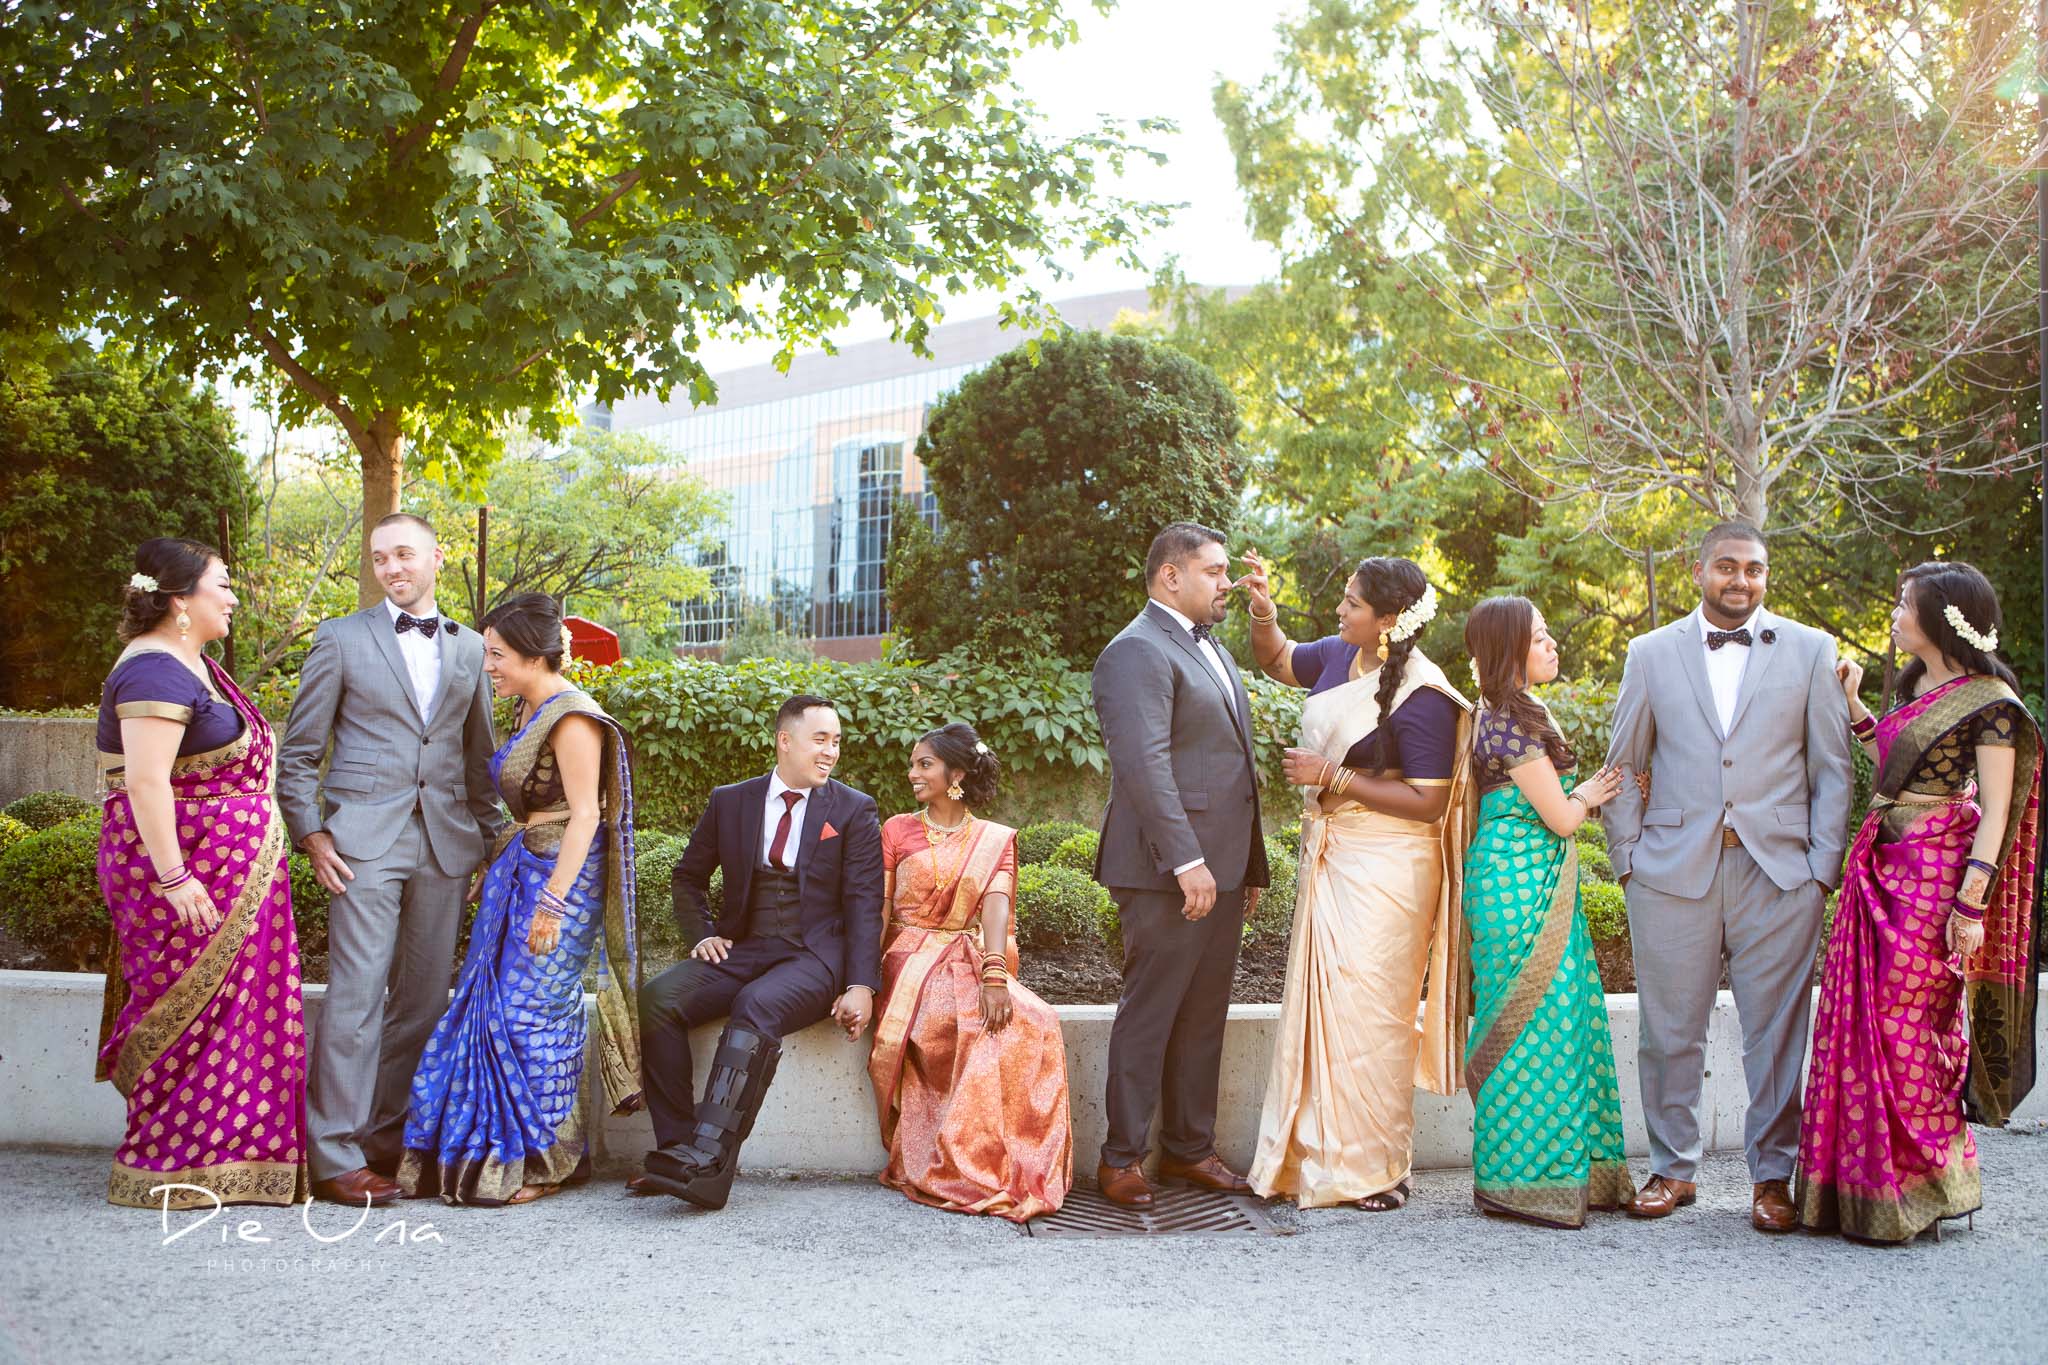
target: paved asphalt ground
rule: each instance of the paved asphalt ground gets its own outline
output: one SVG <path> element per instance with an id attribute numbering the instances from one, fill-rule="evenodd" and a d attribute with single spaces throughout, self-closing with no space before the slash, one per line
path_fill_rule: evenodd
<path id="1" fill-rule="evenodd" d="M 1979 1135 L 1989 1189 L 1975 1229 L 1890 1250 L 1802 1234 L 1768 1239 L 1747 1227 L 1747 1181 L 1738 1158 L 1711 1158 L 1699 1205 L 1657 1225 L 1605 1214 L 1576 1234 L 1485 1219 L 1471 1210 L 1466 1172 L 1424 1172 L 1416 1200 L 1401 1214 L 1275 1210 L 1288 1235 L 1270 1238 L 1028 1239 L 1006 1224 L 930 1211 L 863 1180 L 747 1178 L 724 1213 L 698 1214 L 669 1199 L 629 1199 L 612 1180 L 517 1210 L 465 1210 L 418 1202 L 372 1213 L 360 1232 L 329 1245 L 313 1240 L 295 1211 L 229 1209 L 213 1220 L 172 1214 L 171 1231 L 193 1229 L 164 1246 L 161 1215 L 104 1205 L 105 1154 L 0 1149 L 0 1362 L 538 1361 L 574 1365 L 613 1361 L 1038 1361 L 1545 1360 L 2041 1361 L 2048 1358 L 2048 1123 Z M 313 1231 L 334 1238 L 354 1215 L 315 1205 Z M 252 1217 L 270 1244 L 240 1244 L 236 1226 Z M 428 1220 L 441 1240 L 412 1241 Z"/>

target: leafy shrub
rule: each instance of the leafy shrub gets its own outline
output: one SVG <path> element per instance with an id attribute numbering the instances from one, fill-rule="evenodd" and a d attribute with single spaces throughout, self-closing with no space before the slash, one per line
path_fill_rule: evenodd
<path id="1" fill-rule="evenodd" d="M 1599 941 L 1627 940 L 1629 933 L 1624 889 L 1612 882 L 1587 880 L 1582 883 L 1582 908 L 1592 937 Z"/>
<path id="2" fill-rule="evenodd" d="M 0 812 L 0 854 L 34 832 L 26 823 Z"/>
<path id="3" fill-rule="evenodd" d="M 112 924 L 97 882 L 99 823 L 97 812 L 30 833 L 0 855 L 0 911 L 8 933 L 23 944 L 67 964 L 72 970 L 89 971 L 101 968 Z"/>
<path id="4" fill-rule="evenodd" d="M 327 950 L 331 893 L 317 881 L 310 858 L 304 853 L 294 850 L 288 854 L 288 869 L 297 944 L 301 955 L 324 954 Z"/>
<path id="5" fill-rule="evenodd" d="M 1302 827 L 1301 821 L 1297 819 L 1285 826 L 1268 840 L 1269 847 L 1276 843 L 1292 857 L 1298 861 L 1300 854 Z"/>
<path id="6" fill-rule="evenodd" d="M 1017 885 L 1016 932 L 1021 951 L 1070 946 L 1098 940 L 1102 916 L 1115 914 L 1109 893 L 1084 872 L 1038 863 L 1020 866 Z"/>
<path id="7" fill-rule="evenodd" d="M 1536 689 L 1536 694 L 1549 709 L 1563 736 L 1578 758 L 1581 771 L 1590 775 L 1604 760 L 1611 732 L 1612 714 L 1618 686 L 1593 677 L 1551 683 Z"/>
<path id="8" fill-rule="evenodd" d="M 1017 855 L 1020 867 L 1048 863 L 1065 843 L 1080 836 L 1096 834 L 1091 828 L 1078 822 L 1069 820 L 1055 820 L 1029 825 L 1020 830 L 1017 837 Z M 1090 862 L 1084 873 L 1092 868 L 1092 854 Z"/>
<path id="9" fill-rule="evenodd" d="M 636 918 L 643 946 L 652 954 L 680 960 L 693 944 L 675 918 L 671 876 L 688 845 L 688 838 L 657 830 L 635 830 Z M 723 912 L 723 868 L 714 868 L 706 895 L 714 919 Z"/>
<path id="10" fill-rule="evenodd" d="M 1051 856 L 1044 860 L 1047 865 L 1068 868 L 1086 873 L 1092 877 L 1100 840 L 1098 831 L 1084 830 L 1080 833 L 1073 835 L 1060 843 Z"/>
<path id="11" fill-rule="evenodd" d="M 47 830 L 61 823 L 91 814 L 96 816 L 99 810 L 98 804 L 62 791 L 41 791 L 27 794 L 7 805 L 2 813 L 26 825 L 32 830 Z"/>
<path id="12" fill-rule="evenodd" d="M 1581 825 L 1575 837 L 1577 844 L 1581 870 L 1585 878 L 1604 882 L 1613 880 L 1613 871 L 1604 828 L 1597 819 L 1590 819 Z"/>
<path id="13" fill-rule="evenodd" d="M 1284 941 L 1290 932 L 1298 895 L 1298 859 L 1281 837 L 1267 836 L 1265 843 L 1271 883 L 1261 894 L 1258 906 L 1246 922 L 1244 933 L 1247 940 L 1262 942 Z"/>

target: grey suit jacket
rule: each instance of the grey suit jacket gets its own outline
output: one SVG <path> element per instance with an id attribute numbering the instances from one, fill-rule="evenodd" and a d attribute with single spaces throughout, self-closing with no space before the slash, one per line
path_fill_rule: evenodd
<path id="1" fill-rule="evenodd" d="M 502 819 L 488 765 L 494 748 L 489 681 L 482 672 L 482 642 L 475 630 L 443 628 L 435 637 L 440 654 L 440 683 L 431 725 L 423 722 L 386 607 L 381 602 L 361 612 L 321 622 L 305 663 L 278 755 L 277 797 L 295 844 L 325 828 L 344 858 L 372 859 L 391 849 L 416 804 L 421 811 L 434 860 L 445 875 L 466 875 L 481 862 Z M 331 747 L 332 757 L 323 780 L 319 768 Z"/>
<path id="2" fill-rule="evenodd" d="M 1846 701 L 1834 674 L 1835 642 L 1822 632 L 1761 612 L 1728 734 L 1723 735 L 1704 661 L 1696 613 L 1630 641 L 1607 759 L 1626 770 L 1621 792 L 1602 812 L 1615 872 L 1671 895 L 1695 899 L 1708 894 L 1720 859 L 1722 825 L 1732 826 L 1759 867 L 1782 889 L 1793 890 L 1812 879 L 1833 888 L 1840 880 L 1853 782 Z M 1633 779 L 1645 767 L 1652 775 L 1647 803 Z"/>
<path id="3" fill-rule="evenodd" d="M 1092 671 L 1092 693 L 1111 766 L 1111 794 L 1103 819 L 1094 875 L 1106 887 L 1162 890 L 1177 886 L 1174 868 L 1204 859 L 1220 891 L 1268 884 L 1247 690 L 1233 666 L 1229 696 L 1215 670 L 1205 662 L 1188 632 L 1160 607 L 1150 604 L 1104 648 Z"/>

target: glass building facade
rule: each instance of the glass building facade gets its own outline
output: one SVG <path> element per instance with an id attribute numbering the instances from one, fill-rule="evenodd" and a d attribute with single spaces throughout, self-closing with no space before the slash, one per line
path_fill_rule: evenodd
<path id="1" fill-rule="evenodd" d="M 987 318 L 936 327 L 929 338 L 931 357 L 918 357 L 906 346 L 879 341 L 798 357 L 785 375 L 763 365 L 718 376 L 720 400 L 704 408 L 634 399 L 613 408 L 612 429 L 646 435 L 673 455 L 675 463 L 727 498 L 726 519 L 708 547 L 691 551 L 713 575 L 710 595 L 678 606 L 683 649 L 716 650 L 749 609 L 770 611 L 779 626 L 813 639 L 821 653 L 842 658 L 874 657 L 889 626 L 886 592 L 887 558 L 898 500 L 904 497 L 934 527 L 938 513 L 915 452 L 931 406 L 969 374 L 1023 341 Z M 1106 327 L 1121 313 L 1147 310 L 1145 292 L 1129 291 L 1059 303 L 1060 314 L 1074 327 Z"/>

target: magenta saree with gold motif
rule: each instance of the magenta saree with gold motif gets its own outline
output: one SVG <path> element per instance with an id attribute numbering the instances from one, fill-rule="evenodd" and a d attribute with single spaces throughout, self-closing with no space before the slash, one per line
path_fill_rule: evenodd
<path id="1" fill-rule="evenodd" d="M 187 866 L 205 886 L 225 917 L 210 934 L 187 929 L 165 901 L 137 829 L 119 754 L 102 754 L 105 787 L 98 877 L 111 917 L 117 960 L 110 963 L 96 1079 L 110 1079 L 128 1102 L 127 1130 L 113 1160 L 108 1199 L 117 1204 L 174 1208 L 211 1207 L 213 1202 L 289 1205 L 307 1189 L 302 1129 L 305 1065 L 299 962 L 286 865 L 287 831 L 272 796 L 274 737 L 269 724 L 220 667 L 207 660 L 214 691 L 242 715 L 243 733 L 222 748 L 177 758 L 169 776 L 179 843 Z"/>
<path id="2" fill-rule="evenodd" d="M 1872 807 L 1848 856 L 1825 965 L 1804 1104 L 1796 1204 L 1805 1226 L 1878 1242 L 1906 1241 L 1938 1219 L 1963 1216 L 1981 1206 L 1981 1184 L 1970 1120 L 2002 1125 L 2033 1084 L 2034 945 L 2041 745 L 2038 728 L 2006 684 L 1990 678 L 1960 678 L 1895 709 L 1877 725 L 1878 765 Z M 1952 960 L 1946 941 L 1947 925 L 1982 816 L 1973 779 L 1976 747 L 1985 743 L 2016 748 L 2015 776 L 1982 949 L 1963 961 Z"/>

